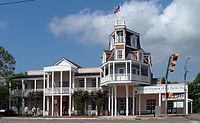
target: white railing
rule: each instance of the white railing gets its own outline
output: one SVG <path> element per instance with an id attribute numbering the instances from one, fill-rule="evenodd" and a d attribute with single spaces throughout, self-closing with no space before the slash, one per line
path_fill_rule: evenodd
<path id="1" fill-rule="evenodd" d="M 53 93 L 56 94 L 60 94 L 61 92 L 61 87 L 54 87 L 53 89 Z M 63 87 L 62 90 L 62 94 L 69 94 L 69 87 Z M 52 94 L 52 88 L 45 88 L 45 94 Z"/>
<path id="2" fill-rule="evenodd" d="M 99 88 L 96 87 L 86 87 L 86 91 L 95 91 L 101 89 L 98 87 Z M 85 91 L 85 88 L 83 87 L 79 87 L 75 88 L 72 90 L 76 91 L 80 90 Z"/>
<path id="3" fill-rule="evenodd" d="M 11 91 L 11 95 L 16 96 L 23 96 L 27 97 L 29 92 L 34 92 L 35 90 L 36 89 L 27 89 L 23 90 L 22 89 L 20 90 L 13 90 Z M 43 89 L 37 89 L 36 90 L 37 91 L 43 91 Z"/>
<path id="4" fill-rule="evenodd" d="M 143 75 L 139 76 L 141 75 L 132 74 L 132 79 L 130 79 L 130 74 L 125 75 L 127 74 L 114 74 L 116 75 L 111 74 L 110 75 L 106 75 L 106 76 L 101 78 L 101 84 L 103 84 L 110 81 L 133 81 L 131 80 L 136 81 L 147 83 L 150 83 L 151 82 L 151 78 L 148 76 L 141 76 Z"/>

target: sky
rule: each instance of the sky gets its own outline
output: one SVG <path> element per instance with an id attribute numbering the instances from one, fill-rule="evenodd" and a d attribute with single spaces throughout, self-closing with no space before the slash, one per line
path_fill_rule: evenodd
<path id="1" fill-rule="evenodd" d="M 198 72 L 200 72 L 200 47 L 200 18 L 199 14 L 200 10 L 200 0 L 114 0 L 64 0 L 33 0 L 35 1 L 15 4 L 0 5 L 0 45 L 2 46 L 12 54 L 16 60 L 16 68 L 15 73 L 24 72 L 28 70 L 39 70 L 44 68 L 42 67 L 53 65 L 63 57 L 64 57 L 78 64 L 83 67 L 100 67 L 102 51 L 108 49 L 108 37 L 114 29 L 114 20 L 120 18 L 125 19 L 127 28 L 128 28 L 141 34 L 141 45 L 144 50 L 151 53 L 153 66 L 152 67 L 154 77 L 161 77 L 165 76 L 166 69 L 169 56 L 174 53 L 178 53 L 179 57 L 174 73 L 169 73 L 169 80 L 183 82 L 184 66 L 187 57 L 191 57 L 187 64 L 187 68 L 189 72 L 187 75 L 187 80 L 190 81 L 194 80 Z M 113 10 L 121 3 L 121 10 L 118 14 L 113 14 Z M 21 1 L 19 0 L 0 0 L 0 4 L 5 2 L 16 1 Z"/>

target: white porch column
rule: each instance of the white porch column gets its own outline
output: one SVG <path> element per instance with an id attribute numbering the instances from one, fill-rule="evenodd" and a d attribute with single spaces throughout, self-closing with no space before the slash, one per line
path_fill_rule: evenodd
<path id="1" fill-rule="evenodd" d="M 98 77 L 96 77 L 96 90 L 98 90 Z"/>
<path id="2" fill-rule="evenodd" d="M 85 76 L 84 81 L 84 91 L 86 91 L 86 81 L 87 81 Z"/>
<path id="3" fill-rule="evenodd" d="M 132 89 L 133 93 L 133 104 L 132 108 L 133 106 L 133 112 L 132 110 L 134 116 L 135 114 L 135 95 L 134 88 L 134 84 L 133 87 L 133 91 Z"/>
<path id="4" fill-rule="evenodd" d="M 186 110 L 186 115 L 188 115 L 188 85 L 186 85 L 186 90 L 187 88 L 186 95 L 186 108 L 185 106 Z"/>
<path id="5" fill-rule="evenodd" d="M 115 80 L 115 63 L 113 61 L 113 80 Z"/>
<path id="6" fill-rule="evenodd" d="M 69 96 L 69 116 L 71 116 L 71 93 Z"/>
<path id="7" fill-rule="evenodd" d="M 193 112 L 192 107 L 193 103 L 191 100 L 191 115 Z"/>
<path id="8" fill-rule="evenodd" d="M 139 94 L 139 116 L 141 113 L 141 94 Z"/>
<path id="9" fill-rule="evenodd" d="M 52 116 L 54 116 L 54 71 L 52 71 Z"/>
<path id="10" fill-rule="evenodd" d="M 72 78 L 73 76 L 72 82 L 73 80 L 72 84 L 73 82 L 72 87 L 74 90 L 75 86 L 75 82 L 74 73 L 73 71 L 73 75 Z"/>
<path id="11" fill-rule="evenodd" d="M 127 60 L 125 63 L 125 74 L 127 78 L 127 70 L 128 72 L 127 67 Z"/>
<path id="12" fill-rule="evenodd" d="M 69 74 L 69 91 L 71 95 L 72 83 L 71 85 L 72 81 L 72 71 L 70 69 Z"/>
<path id="13" fill-rule="evenodd" d="M 139 73 L 140 76 L 140 81 L 141 79 L 141 63 L 140 62 L 139 67 L 140 75 Z"/>
<path id="14" fill-rule="evenodd" d="M 63 71 L 60 71 L 60 92 L 61 90 L 60 94 L 61 92 L 60 99 L 60 116 L 62 116 L 62 104 L 63 106 L 62 101 L 63 96 L 62 96 L 63 82 Z"/>
<path id="15" fill-rule="evenodd" d="M 126 84 L 126 116 L 128 116 L 128 110 L 129 112 L 128 107 L 128 84 Z"/>
<path id="16" fill-rule="evenodd" d="M 49 88 L 49 73 L 47 73 L 47 88 Z"/>
<path id="17" fill-rule="evenodd" d="M 45 81 L 46 77 L 45 79 L 46 75 L 46 72 L 44 72 L 43 79 L 43 116 L 45 116 L 45 102 L 46 104 L 45 99 Z M 35 80 L 35 92 L 36 90 L 36 78 Z"/>
<path id="18" fill-rule="evenodd" d="M 159 93 L 159 106 L 161 106 L 161 93 Z"/>
<path id="19" fill-rule="evenodd" d="M 112 99 L 111 100 L 112 102 L 111 107 L 112 105 L 111 110 L 111 116 L 113 116 L 113 86 L 112 88 Z"/>
<path id="20" fill-rule="evenodd" d="M 130 80 L 132 80 L 132 61 L 130 61 Z"/>
<path id="21" fill-rule="evenodd" d="M 114 84 L 115 96 L 115 116 L 117 116 L 117 88 L 116 84 Z"/>
<path id="22" fill-rule="evenodd" d="M 22 113 L 24 113 L 24 106 L 25 108 L 24 103 L 24 93 L 25 87 L 24 80 L 22 80 Z"/>
<path id="23" fill-rule="evenodd" d="M 109 90 L 108 95 L 108 106 L 109 116 L 110 114 L 110 87 L 108 85 Z"/>
<path id="24" fill-rule="evenodd" d="M 38 90 L 37 89 L 37 80 L 35 78 L 34 83 L 34 91 Z M 44 76 L 44 80 L 45 82 L 45 78 Z M 44 75 L 45 77 L 45 74 Z"/>
<path id="25" fill-rule="evenodd" d="M 12 110 L 11 103 L 11 99 L 9 99 L 9 110 Z M 11 95 L 11 82 L 9 82 L 9 92 Z"/>
<path id="26" fill-rule="evenodd" d="M 72 103 L 71 98 L 71 79 L 72 81 L 71 77 L 72 79 L 71 69 L 69 72 L 69 86 L 70 92 L 69 90 L 70 95 L 69 96 L 69 116 L 71 116 L 71 101 Z"/>

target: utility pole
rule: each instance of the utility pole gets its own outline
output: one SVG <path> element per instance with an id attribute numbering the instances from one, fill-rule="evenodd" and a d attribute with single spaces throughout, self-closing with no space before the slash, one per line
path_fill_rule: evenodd
<path id="1" fill-rule="evenodd" d="M 167 69 L 165 77 L 165 116 L 167 116 L 167 111 L 168 107 L 167 109 L 168 104 L 167 106 L 168 92 L 168 76 L 169 66 L 171 61 L 171 57 L 170 55 L 168 62 Z"/>
<path id="2" fill-rule="evenodd" d="M 171 55 L 170 56 L 168 62 L 167 69 L 165 77 L 165 116 L 167 116 L 168 110 L 168 104 L 167 106 L 168 100 L 168 95 L 169 97 L 168 90 L 168 72 L 171 71 L 169 72 L 174 72 L 174 68 L 173 67 L 169 69 L 170 64 L 171 66 L 175 66 L 176 64 L 175 60 L 176 62 L 177 60 L 179 55 L 176 53 Z M 173 59 L 173 63 L 172 61 Z"/>
<path id="3" fill-rule="evenodd" d="M 186 99 L 187 87 L 186 89 L 187 83 L 186 78 L 187 72 L 188 72 L 186 67 L 187 65 L 188 60 L 192 58 L 190 57 L 189 56 L 186 60 L 184 67 L 184 115 L 188 114 L 186 113 L 186 109 L 187 111 L 186 106 L 187 101 Z"/>

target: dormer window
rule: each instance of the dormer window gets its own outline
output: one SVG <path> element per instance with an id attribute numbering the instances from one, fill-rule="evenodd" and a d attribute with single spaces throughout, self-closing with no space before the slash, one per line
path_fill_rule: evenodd
<path id="1" fill-rule="evenodd" d="M 138 47 L 137 46 L 137 37 L 134 35 L 133 35 L 130 37 L 131 41 L 131 46 L 134 48 Z"/>

